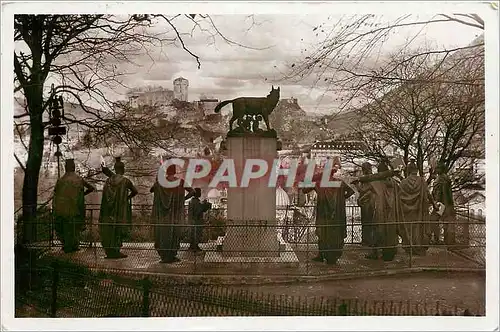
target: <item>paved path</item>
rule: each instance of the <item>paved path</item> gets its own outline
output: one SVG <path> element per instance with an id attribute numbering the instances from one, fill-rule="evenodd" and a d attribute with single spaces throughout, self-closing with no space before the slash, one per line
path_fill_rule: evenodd
<path id="1" fill-rule="evenodd" d="M 274 263 L 204 263 L 204 256 L 206 251 L 215 250 L 215 243 L 202 244 L 203 252 L 197 254 L 187 251 L 188 245 L 183 243 L 178 255 L 181 261 L 173 264 L 162 264 L 152 243 L 126 243 L 121 251 L 129 255 L 126 259 L 110 260 L 104 258 L 105 254 L 100 246 L 93 248 L 83 248 L 78 252 L 70 254 L 64 254 L 59 247 L 55 247 L 51 250 L 50 254 L 67 260 L 100 269 L 108 269 L 134 271 L 138 273 L 151 273 L 186 276 L 264 276 L 279 277 L 316 276 L 324 277 L 358 274 L 364 275 L 374 272 L 401 270 L 411 268 L 466 269 L 484 269 L 482 265 L 455 254 L 442 247 L 430 247 L 426 256 L 413 256 L 410 263 L 409 255 L 400 248 L 394 261 L 388 262 L 368 260 L 364 258 L 366 250 L 356 245 L 346 245 L 342 256 L 337 265 L 330 265 L 310 261 L 317 253 L 316 247 L 303 245 L 292 247 L 299 258 L 299 263 L 290 264 Z"/>

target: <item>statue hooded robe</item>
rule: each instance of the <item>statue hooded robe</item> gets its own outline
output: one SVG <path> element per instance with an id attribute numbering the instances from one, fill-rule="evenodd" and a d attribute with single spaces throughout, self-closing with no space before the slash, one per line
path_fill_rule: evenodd
<path id="1" fill-rule="evenodd" d="M 194 197 L 192 197 L 189 203 L 188 210 L 188 220 L 191 227 L 191 234 L 190 251 L 202 251 L 198 244 L 201 242 L 203 229 L 203 217 L 204 213 L 211 209 L 211 203 L 209 203 L 205 200 L 200 202 L 201 192 L 201 188 L 194 188 Z"/>
<path id="2" fill-rule="evenodd" d="M 184 180 L 175 178 L 176 170 L 174 165 L 167 167 L 167 180 L 172 181 L 179 180 L 179 185 L 172 188 L 163 187 L 157 180 L 150 190 L 154 195 L 153 200 L 152 221 L 155 225 L 154 229 L 155 247 L 161 259 L 161 263 L 172 263 L 180 260 L 176 257 L 177 252 L 180 247 L 180 241 L 185 228 L 178 226 L 186 223 L 184 214 L 185 210 L 184 203 L 186 199 L 190 198 L 193 194 L 192 189 L 184 187 Z M 185 190 L 189 191 L 188 195 L 184 196 Z"/>
<path id="3" fill-rule="evenodd" d="M 456 225 L 453 223 L 456 222 L 451 180 L 446 173 L 446 168 L 443 163 L 439 163 L 437 167 L 438 175 L 434 182 L 433 186 L 432 197 L 436 203 L 441 202 L 444 206 L 444 211 L 439 220 L 444 224 L 444 240 L 446 244 L 454 244 L 455 242 Z"/>
<path id="4" fill-rule="evenodd" d="M 429 209 L 428 188 L 426 180 L 422 177 L 418 175 L 418 169 L 413 162 L 408 165 L 407 170 L 408 175 L 400 184 L 400 196 L 401 206 L 404 217 L 404 221 L 400 226 L 400 233 L 405 251 L 420 255 L 425 254 L 429 243 Z"/>
<path id="5" fill-rule="evenodd" d="M 369 183 L 373 201 L 373 222 L 374 226 L 373 239 L 374 246 L 382 250 L 382 258 L 386 261 L 392 261 L 397 253 L 398 237 L 398 225 L 402 220 L 402 213 L 401 209 L 398 183 L 391 177 L 397 173 L 388 169 L 387 164 L 381 162 L 378 166 L 378 173 L 373 175 L 368 175 L 362 176 L 358 181 L 362 183 Z M 374 248 L 371 254 L 367 255 L 366 258 L 373 259 L 378 259 L 378 249 Z"/>
<path id="6" fill-rule="evenodd" d="M 374 233 L 375 229 L 373 226 L 374 206 L 373 191 L 370 183 L 360 183 L 357 187 L 359 194 L 358 198 L 357 203 L 360 207 L 361 211 L 362 237 L 362 245 L 374 246 Z M 362 169 L 363 175 L 372 175 L 372 166 L 369 162 L 362 163 Z"/>
<path id="7" fill-rule="evenodd" d="M 124 238 L 128 233 L 132 222 L 131 205 L 131 198 L 135 196 L 138 192 L 130 180 L 124 176 L 124 164 L 118 160 L 115 164 L 115 174 L 110 170 L 104 167 L 103 168 L 104 173 L 109 176 L 105 183 L 103 188 L 102 197 L 99 220 L 99 225 L 101 241 L 103 247 L 106 253 L 106 258 L 124 258 L 128 256 L 120 253 Z"/>
<path id="8" fill-rule="evenodd" d="M 336 264 L 341 255 L 346 235 L 347 220 L 346 215 L 346 199 L 350 197 L 354 192 L 341 178 L 331 177 L 329 181 L 341 181 L 340 187 L 328 187 L 324 188 L 317 184 L 314 189 L 304 190 L 305 191 L 315 190 L 317 194 L 316 213 L 316 233 L 318 237 L 318 249 L 319 253 L 317 257 L 313 258 L 314 261 L 321 261 L 326 260 L 327 264 Z M 313 181 L 318 182 L 319 179 L 313 177 Z M 335 168 L 332 173 L 335 173 Z"/>
<path id="9" fill-rule="evenodd" d="M 85 214 L 85 200 L 84 196 L 96 190 L 95 187 L 90 184 L 81 177 L 75 173 L 75 164 L 73 159 L 67 159 L 65 167 L 66 171 L 64 175 L 57 181 L 54 192 L 53 205 L 53 212 L 55 224 L 55 230 L 58 237 L 62 243 L 64 252 L 69 253 L 79 250 L 79 237 L 81 232 L 84 228 Z M 88 190 L 84 191 L 85 187 Z"/>

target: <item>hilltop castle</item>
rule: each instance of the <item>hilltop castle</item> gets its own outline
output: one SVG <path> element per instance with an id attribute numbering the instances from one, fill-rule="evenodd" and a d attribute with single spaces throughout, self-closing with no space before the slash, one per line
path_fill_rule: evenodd
<path id="1" fill-rule="evenodd" d="M 147 105 L 152 106 L 168 106 L 175 100 L 186 102 L 188 101 L 188 93 L 189 81 L 182 77 L 178 77 L 173 82 L 173 90 L 166 89 L 160 86 L 156 87 L 149 87 L 146 89 L 136 89 L 128 93 L 128 97 L 129 105 L 134 108 Z"/>

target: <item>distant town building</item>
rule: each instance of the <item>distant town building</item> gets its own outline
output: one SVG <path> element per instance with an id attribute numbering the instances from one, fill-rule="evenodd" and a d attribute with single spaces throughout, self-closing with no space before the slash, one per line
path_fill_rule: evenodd
<path id="1" fill-rule="evenodd" d="M 180 78 L 176 78 L 173 82 L 174 88 L 174 99 L 187 102 L 188 100 L 188 93 L 189 81 L 182 77 L 178 77 Z"/>
<path id="2" fill-rule="evenodd" d="M 359 165 L 364 161 L 357 158 L 354 160 L 350 160 L 350 158 L 346 158 L 349 152 L 357 150 L 358 151 L 362 150 L 362 143 L 355 141 L 348 141 L 338 140 L 340 141 L 317 142 L 311 147 L 310 152 L 310 159 L 315 160 L 317 165 L 324 165 L 328 159 L 339 157 L 340 159 L 342 169 L 348 172 L 354 172 L 357 168 L 355 164 Z"/>
<path id="3" fill-rule="evenodd" d="M 157 87 L 149 90 L 133 92 L 129 93 L 129 105 L 134 108 L 147 105 L 150 106 L 154 106 L 163 107 L 171 104 L 171 103 L 174 98 L 174 91 L 160 87 Z"/>
<path id="4" fill-rule="evenodd" d="M 298 101 L 297 98 L 291 97 L 292 98 L 285 99 L 285 98 L 280 100 L 284 103 L 290 104 L 297 105 L 298 105 Z"/>
<path id="5" fill-rule="evenodd" d="M 209 116 L 217 114 L 221 114 L 219 113 L 214 113 L 215 107 L 219 104 L 219 100 L 215 98 L 210 98 L 205 96 L 201 96 L 199 101 L 195 101 L 194 104 L 195 106 L 203 111 L 204 116 Z"/>

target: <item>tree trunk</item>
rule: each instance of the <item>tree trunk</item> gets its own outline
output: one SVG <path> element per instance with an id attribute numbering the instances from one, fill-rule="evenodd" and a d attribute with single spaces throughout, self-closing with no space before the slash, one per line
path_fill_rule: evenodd
<path id="1" fill-rule="evenodd" d="M 421 146 L 419 145 L 417 149 L 417 161 L 416 159 L 419 174 L 420 176 L 424 176 L 423 164 L 424 162 L 423 152 Z"/>
<path id="2" fill-rule="evenodd" d="M 43 156 L 44 140 L 44 129 L 42 113 L 43 107 L 43 101 L 40 90 L 39 96 L 31 97 L 29 102 L 30 108 L 30 138 L 28 156 L 24 178 L 22 191 L 23 207 L 23 243 L 30 243 L 37 241 L 37 230 L 36 219 L 39 175 Z"/>

